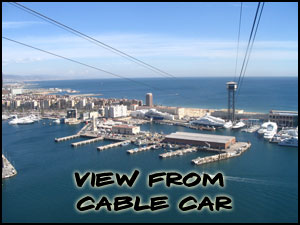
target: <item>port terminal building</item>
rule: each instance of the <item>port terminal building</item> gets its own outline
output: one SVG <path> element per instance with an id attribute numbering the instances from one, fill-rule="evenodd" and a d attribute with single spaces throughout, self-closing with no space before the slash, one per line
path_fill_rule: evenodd
<path id="1" fill-rule="evenodd" d="M 185 144 L 198 146 L 211 148 L 214 149 L 226 149 L 230 148 L 230 146 L 236 143 L 236 138 L 233 136 L 214 135 L 208 134 L 197 133 L 181 132 L 176 132 L 166 136 L 163 142 L 174 144 Z"/>
<path id="2" fill-rule="evenodd" d="M 298 112 L 296 111 L 285 111 L 275 110 L 271 110 L 269 114 L 269 120 L 272 122 L 276 122 L 279 128 L 280 127 L 294 127 L 298 126 Z"/>
<path id="3" fill-rule="evenodd" d="M 124 134 L 131 134 L 129 135 L 138 134 L 140 131 L 140 127 L 138 126 L 122 125 L 116 125 L 112 127 L 112 131 L 113 133 Z"/>

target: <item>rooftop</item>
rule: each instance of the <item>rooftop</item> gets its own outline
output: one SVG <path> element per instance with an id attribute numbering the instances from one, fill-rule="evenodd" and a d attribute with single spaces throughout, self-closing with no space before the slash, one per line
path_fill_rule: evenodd
<path id="1" fill-rule="evenodd" d="M 134 128 L 138 126 L 126 125 L 115 125 L 112 127 L 117 128 Z"/>

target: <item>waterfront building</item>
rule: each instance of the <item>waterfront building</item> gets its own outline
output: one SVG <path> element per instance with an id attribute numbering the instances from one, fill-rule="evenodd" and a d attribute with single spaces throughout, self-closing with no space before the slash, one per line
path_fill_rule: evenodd
<path id="1" fill-rule="evenodd" d="M 294 127 L 298 126 L 298 112 L 296 111 L 287 111 L 271 110 L 269 114 L 269 119 L 272 123 L 273 122 L 277 123 L 278 127 Z"/>
<path id="2" fill-rule="evenodd" d="M 68 119 L 72 118 L 77 119 L 77 109 L 68 109 L 67 112 L 67 117 Z"/>
<path id="3" fill-rule="evenodd" d="M 91 110 L 94 109 L 94 102 L 89 102 L 88 104 L 87 102 L 86 108 L 87 110 Z"/>
<path id="4" fill-rule="evenodd" d="M 113 133 L 124 134 L 131 134 L 129 135 L 138 134 L 140 131 L 140 127 L 138 126 L 122 125 L 116 125 L 112 127 L 112 131 Z"/>
<path id="5" fill-rule="evenodd" d="M 180 144 L 196 145 L 197 146 L 212 148 L 217 149 L 228 149 L 232 144 L 236 143 L 236 140 L 234 136 L 214 135 L 198 133 L 180 132 L 176 132 L 166 136 L 163 142 L 169 143 Z"/>
<path id="6" fill-rule="evenodd" d="M 102 107 L 98 109 L 98 114 L 100 117 L 104 117 L 105 115 L 105 109 Z"/>
<path id="7" fill-rule="evenodd" d="M 108 118 L 112 118 L 123 117 L 127 116 L 127 107 L 123 105 L 117 105 L 113 106 L 109 106 L 105 107 L 105 117 Z"/>
<path id="8" fill-rule="evenodd" d="M 86 106 L 86 99 L 84 98 L 85 99 L 81 99 L 79 103 L 79 107 L 80 109 L 84 109 Z"/>
<path id="9" fill-rule="evenodd" d="M 152 107 L 153 105 L 153 97 L 152 93 L 147 93 L 146 96 L 146 106 Z"/>

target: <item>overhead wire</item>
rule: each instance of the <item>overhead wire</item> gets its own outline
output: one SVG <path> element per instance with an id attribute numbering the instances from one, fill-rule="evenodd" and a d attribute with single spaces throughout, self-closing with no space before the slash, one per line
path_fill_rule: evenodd
<path id="1" fill-rule="evenodd" d="M 239 22 L 238 37 L 237 49 L 236 54 L 236 61 L 235 66 L 234 79 L 234 83 L 236 79 L 237 65 L 239 54 L 239 49 L 240 33 L 241 26 L 242 12 L 242 8 L 243 4 L 241 1 L 240 13 Z"/>
<path id="2" fill-rule="evenodd" d="M 67 57 L 56 54 L 39 48 L 23 43 L 6 37 L 2 36 L 3 39 L 19 44 L 36 50 L 52 55 L 69 61 L 85 66 L 102 72 L 106 73 L 119 78 L 125 79 L 130 81 L 147 87 L 156 90 L 160 90 L 159 88 L 153 87 L 149 85 L 142 82 L 137 81 L 130 78 L 126 77 L 101 69 L 97 67 L 86 64 L 76 60 L 71 59 Z"/>
<path id="3" fill-rule="evenodd" d="M 246 60 L 248 53 L 249 47 L 251 42 L 254 29 L 255 26 L 258 13 L 259 11 L 260 3 L 259 1 L 255 16 L 251 31 L 247 46 L 246 52 L 245 55 L 241 69 L 239 77 L 237 84 L 238 86 L 238 90 L 239 88 L 239 86 L 241 78 L 243 73 Z"/>
<path id="4" fill-rule="evenodd" d="M 264 6 L 265 2 L 264 4 L 264 1 L 261 7 L 259 16 L 255 30 L 253 38 L 251 44 L 249 53 L 247 59 L 244 71 L 243 70 L 243 74 L 237 91 L 236 100 L 237 101 L 240 91 L 242 86 L 246 71 L 249 61 L 250 57 L 253 47 L 253 46 L 257 32 L 259 25 L 260 21 Z"/>
<path id="5" fill-rule="evenodd" d="M 157 73 L 157 72 L 164 76 L 175 78 L 177 78 L 175 76 L 160 69 L 134 57 L 118 49 L 96 39 L 64 24 L 46 16 L 41 13 L 27 7 L 19 3 L 15 2 L 7 2 L 10 4 L 37 17 L 54 25 L 69 32 L 74 34 L 91 42 L 95 44 L 119 55 L 131 61 L 151 70 Z"/>
<path id="6" fill-rule="evenodd" d="M 9 4 L 26 12 L 45 21 L 50 23 L 62 29 L 82 38 L 101 47 L 119 55 L 127 59 L 144 67 L 162 75 L 166 78 L 176 78 L 177 81 L 178 79 L 179 78 L 175 76 L 149 64 L 142 61 L 124 52 L 115 48 L 96 39 L 77 30 L 59 22 L 58 21 L 46 16 L 41 13 L 27 7 L 19 3 L 15 2 L 8 2 Z M 184 95 L 185 94 L 179 94 L 181 95 L 177 95 L 186 101 L 190 101 L 189 97 Z"/>

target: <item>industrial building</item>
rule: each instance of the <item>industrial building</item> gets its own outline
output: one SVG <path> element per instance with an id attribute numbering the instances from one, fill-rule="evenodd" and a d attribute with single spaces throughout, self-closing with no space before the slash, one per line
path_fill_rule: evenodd
<path id="1" fill-rule="evenodd" d="M 130 135 L 134 134 L 138 134 L 140 131 L 140 127 L 138 126 L 122 125 L 116 125 L 112 127 L 112 131 L 113 133 L 124 134 L 130 134 Z"/>
<path id="2" fill-rule="evenodd" d="M 296 111 L 287 111 L 271 110 L 269 114 L 269 119 L 272 123 L 273 122 L 277 123 L 278 127 L 294 127 L 298 126 L 298 112 Z"/>
<path id="3" fill-rule="evenodd" d="M 232 144 L 236 143 L 236 140 L 234 136 L 213 135 L 207 134 L 198 133 L 180 132 L 176 132 L 166 136 L 163 142 L 175 144 L 184 144 L 200 146 L 205 146 L 209 148 L 218 149 L 228 149 Z"/>

